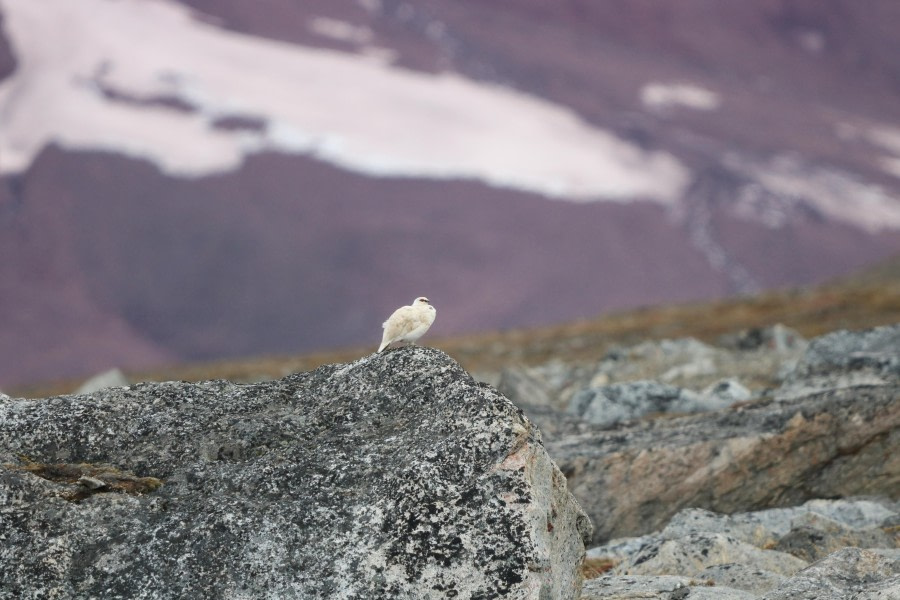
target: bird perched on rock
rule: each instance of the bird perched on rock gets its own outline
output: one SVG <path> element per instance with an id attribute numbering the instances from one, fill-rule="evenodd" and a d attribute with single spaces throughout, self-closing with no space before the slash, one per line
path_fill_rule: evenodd
<path id="1" fill-rule="evenodd" d="M 383 324 L 383 337 L 378 352 L 380 352 L 395 342 L 413 343 L 425 334 L 435 320 L 436 310 L 426 297 L 417 297 L 411 305 L 398 308 Z"/>

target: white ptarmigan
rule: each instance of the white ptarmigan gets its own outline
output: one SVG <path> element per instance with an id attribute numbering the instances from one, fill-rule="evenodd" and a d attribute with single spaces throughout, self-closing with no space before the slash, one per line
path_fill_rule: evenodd
<path id="1" fill-rule="evenodd" d="M 426 297 L 417 297 L 411 305 L 398 308 L 383 324 L 383 337 L 378 352 L 380 352 L 395 342 L 402 342 L 413 343 L 425 334 L 435 320 L 436 310 Z"/>

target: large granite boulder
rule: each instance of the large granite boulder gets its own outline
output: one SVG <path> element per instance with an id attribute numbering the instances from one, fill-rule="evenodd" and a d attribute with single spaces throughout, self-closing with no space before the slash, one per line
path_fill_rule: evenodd
<path id="1" fill-rule="evenodd" d="M 331 365 L 276 381 L 242 385 L 225 382 L 139 384 L 77 395 L 35 400 L 2 398 L 0 407 L 0 598 L 319 598 L 370 599 L 508 598 L 540 600 L 577 597 L 581 586 L 580 564 L 591 527 L 542 445 L 540 435 L 521 411 L 491 387 L 478 383 L 441 351 L 415 347 L 365 357 L 351 364 Z"/>

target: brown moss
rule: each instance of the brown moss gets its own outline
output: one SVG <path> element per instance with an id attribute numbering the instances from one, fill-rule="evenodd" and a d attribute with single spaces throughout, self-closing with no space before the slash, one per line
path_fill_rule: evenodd
<path id="1" fill-rule="evenodd" d="M 610 558 L 585 558 L 582 564 L 582 573 L 585 579 L 592 579 L 603 575 L 612 569 L 615 565 L 616 561 Z"/>

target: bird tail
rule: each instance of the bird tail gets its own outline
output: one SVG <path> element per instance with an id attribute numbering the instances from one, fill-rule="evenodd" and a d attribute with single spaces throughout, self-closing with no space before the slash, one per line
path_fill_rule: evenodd
<path id="1" fill-rule="evenodd" d="M 377 352 L 382 352 L 389 344 L 389 342 L 382 342 L 382 343 L 378 349 Z"/>

